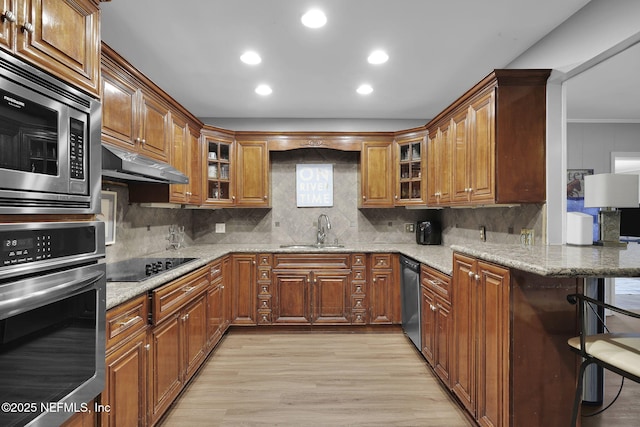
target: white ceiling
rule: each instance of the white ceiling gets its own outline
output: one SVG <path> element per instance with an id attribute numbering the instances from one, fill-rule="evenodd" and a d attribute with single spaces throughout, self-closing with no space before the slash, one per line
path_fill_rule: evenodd
<path id="1" fill-rule="evenodd" d="M 589 0 L 394 0 L 184 0 L 114 0 L 102 4 L 102 38 L 109 45 L 198 117 L 243 118 L 420 119 L 426 122 L 494 69 L 503 68 L 541 38 L 586 4 Z M 302 27 L 300 16 L 311 7 L 323 8 L 329 21 L 324 28 L 313 30 Z M 384 48 L 391 57 L 386 64 L 374 66 L 367 63 L 367 55 L 375 48 Z M 257 50 L 263 58 L 260 65 L 251 67 L 242 63 L 238 57 L 247 49 Z M 269 83 L 274 92 L 268 97 L 257 96 L 253 89 L 260 83 Z M 363 97 L 354 91 L 363 82 L 371 83 L 375 92 Z"/>

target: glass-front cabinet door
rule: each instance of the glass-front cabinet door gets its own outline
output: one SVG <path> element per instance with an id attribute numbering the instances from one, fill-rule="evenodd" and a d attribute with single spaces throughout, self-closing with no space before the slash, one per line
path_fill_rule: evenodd
<path id="1" fill-rule="evenodd" d="M 204 178 L 206 193 L 205 205 L 232 205 L 235 198 L 233 180 L 233 139 L 230 135 L 214 132 L 205 132 L 203 129 L 203 135 L 206 160 L 205 158 Z"/>
<path id="2" fill-rule="evenodd" d="M 398 136 L 395 141 L 396 143 L 396 183 L 395 206 L 426 204 L 426 158 L 425 141 L 426 131 L 422 131 Z"/>

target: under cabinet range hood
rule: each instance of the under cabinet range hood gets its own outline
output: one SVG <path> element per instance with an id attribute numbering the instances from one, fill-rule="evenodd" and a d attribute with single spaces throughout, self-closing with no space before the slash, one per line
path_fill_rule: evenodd
<path id="1" fill-rule="evenodd" d="M 127 181 L 134 181 L 151 183 L 170 184 L 186 184 L 190 181 L 187 176 L 167 163 L 158 161 L 137 153 L 131 153 L 125 150 L 115 147 L 102 144 L 102 176 Z"/>

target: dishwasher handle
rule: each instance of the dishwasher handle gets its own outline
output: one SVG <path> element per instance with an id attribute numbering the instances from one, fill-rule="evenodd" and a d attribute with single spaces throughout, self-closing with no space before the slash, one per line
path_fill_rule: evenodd
<path id="1" fill-rule="evenodd" d="M 418 272 L 420 267 L 420 263 L 407 257 L 401 256 L 400 259 L 401 266 L 404 266 L 409 268 L 414 271 Z"/>

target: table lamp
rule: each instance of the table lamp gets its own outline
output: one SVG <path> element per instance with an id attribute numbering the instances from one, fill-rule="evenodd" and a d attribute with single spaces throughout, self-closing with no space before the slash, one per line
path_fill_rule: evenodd
<path id="1" fill-rule="evenodd" d="M 626 242 L 620 242 L 620 211 L 615 208 L 639 208 L 639 176 L 634 174 L 597 174 L 584 176 L 584 207 L 594 207 L 601 208 L 598 215 L 599 233 L 599 239 L 593 245 L 621 247 L 626 246 Z"/>

